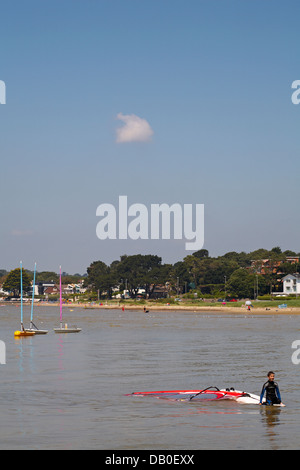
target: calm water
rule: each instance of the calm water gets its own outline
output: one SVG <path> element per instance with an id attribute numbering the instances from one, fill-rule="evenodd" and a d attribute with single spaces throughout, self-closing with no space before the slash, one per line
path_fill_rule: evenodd
<path id="1" fill-rule="evenodd" d="M 57 308 L 36 307 L 36 322 L 40 327 L 49 329 L 48 335 L 15 340 L 13 333 L 19 326 L 19 306 L 1 306 L 0 311 L 0 339 L 6 343 L 7 354 L 6 365 L 0 365 L 1 386 L 0 417 L 0 449 L 124 449 L 128 450 L 233 449 L 298 449 L 300 426 L 300 366 L 293 365 L 291 343 L 300 337 L 300 317 L 295 315 L 263 316 L 184 312 L 144 312 L 114 310 L 64 309 L 64 318 L 70 325 L 76 324 L 84 329 L 80 334 L 55 335 L 51 329 L 59 324 Z M 134 391 L 205 388 L 209 386 L 232 387 L 259 394 L 268 369 L 274 369 L 286 407 L 282 409 L 239 404 L 232 402 L 170 402 L 153 398 L 136 398 L 123 396 Z M 29 307 L 25 307 L 24 317 L 29 319 Z"/>

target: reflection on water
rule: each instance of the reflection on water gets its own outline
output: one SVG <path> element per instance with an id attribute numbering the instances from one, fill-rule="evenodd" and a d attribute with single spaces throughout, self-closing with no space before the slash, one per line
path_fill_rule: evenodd
<path id="1" fill-rule="evenodd" d="M 20 377 L 22 377 L 22 375 L 25 371 L 24 367 L 26 367 L 27 371 L 27 364 L 29 370 L 33 373 L 34 363 L 34 348 L 33 337 L 16 337 L 14 338 L 16 349 L 18 352 L 18 365 L 19 369 Z M 24 364 L 26 360 L 26 365 L 24 366 Z"/>
<path id="2" fill-rule="evenodd" d="M 272 450 L 276 450 L 280 449 L 280 446 L 278 440 L 280 436 L 280 431 L 277 427 L 280 423 L 280 414 L 282 410 L 280 407 L 268 406 L 261 406 L 260 409 L 261 420 L 266 433 L 266 435 L 269 441 L 270 446 Z"/>
<path id="3" fill-rule="evenodd" d="M 64 369 L 64 362 L 63 364 L 64 352 L 63 335 L 58 335 L 57 338 L 57 343 L 58 349 L 57 347 L 58 353 L 58 370 L 63 371 Z"/>
<path id="4" fill-rule="evenodd" d="M 273 406 L 260 406 L 260 412 L 263 424 L 269 427 L 275 426 L 279 424 L 280 424 L 280 414 L 282 410 L 282 408 Z"/>
<path id="5" fill-rule="evenodd" d="M 52 328 L 57 319 L 57 310 L 45 307 L 40 309 L 39 316 L 49 331 L 49 335 L 15 339 L 13 335 L 16 319 L 16 309 L 5 306 L 0 311 L 1 340 L 5 341 L 7 349 L 7 365 L 0 365 L 1 383 L 0 420 L 0 448 L 25 449 L 213 449 L 265 449 L 298 448 L 300 401 L 298 394 L 297 368 L 291 362 L 291 346 L 300 317 L 256 317 L 231 315 L 152 311 L 148 315 L 135 311 L 73 309 L 72 313 L 65 312 L 65 316 L 72 315 L 72 321 L 84 327 L 81 335 L 54 335 Z M 275 369 L 286 408 L 244 405 L 229 401 L 195 402 L 170 401 L 153 399 L 134 399 L 125 395 L 134 391 L 153 390 L 203 389 L 210 385 L 224 388 L 233 386 L 237 389 L 259 394 L 268 369 Z"/>

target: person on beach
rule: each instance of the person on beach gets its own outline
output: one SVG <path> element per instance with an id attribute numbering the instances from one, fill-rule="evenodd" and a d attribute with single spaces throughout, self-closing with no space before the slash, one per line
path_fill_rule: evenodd
<path id="1" fill-rule="evenodd" d="M 268 372 L 268 381 L 263 385 L 260 397 L 260 405 L 263 405 L 262 401 L 264 397 L 264 396 L 266 392 L 266 400 L 265 404 L 268 405 L 282 404 L 281 397 L 278 385 L 274 380 L 275 379 L 275 375 L 273 371 Z"/>

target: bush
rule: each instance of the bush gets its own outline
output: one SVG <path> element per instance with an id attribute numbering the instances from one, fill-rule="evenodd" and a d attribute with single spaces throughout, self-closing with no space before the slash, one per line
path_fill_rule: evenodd
<path id="1" fill-rule="evenodd" d="M 285 300 L 289 300 L 292 298 L 288 296 L 284 296 L 276 297 L 276 293 L 274 297 L 274 295 L 272 295 L 272 299 L 270 295 L 268 295 L 258 296 L 258 300 L 264 301 L 277 300 L 275 301 Z"/>

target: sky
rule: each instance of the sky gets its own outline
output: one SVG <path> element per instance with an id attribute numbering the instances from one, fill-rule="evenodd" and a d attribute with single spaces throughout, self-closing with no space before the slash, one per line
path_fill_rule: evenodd
<path id="1" fill-rule="evenodd" d="M 127 196 L 129 205 L 142 203 L 150 210 L 151 204 L 204 204 L 204 247 L 214 257 L 230 251 L 250 251 L 277 246 L 299 252 L 299 154 L 300 106 L 292 103 L 292 83 L 300 78 L 298 53 L 300 4 L 298 0 L 114 0 L 1 0 L 0 59 L 0 79 L 6 86 L 5 104 L 0 104 L 0 199 L 1 203 L 0 246 L 0 268 L 9 270 L 18 267 L 20 259 L 26 269 L 32 269 L 36 261 L 38 271 L 58 271 L 60 264 L 66 273 L 84 273 L 92 261 L 101 260 L 108 264 L 126 254 L 157 254 L 166 263 L 175 263 L 193 252 L 185 250 L 185 239 L 112 239 L 100 240 L 96 234 L 98 206 L 105 203 L 113 205 L 118 213 L 119 196 Z"/>

